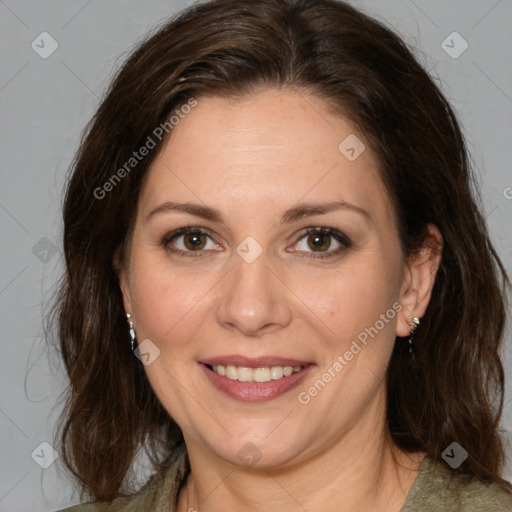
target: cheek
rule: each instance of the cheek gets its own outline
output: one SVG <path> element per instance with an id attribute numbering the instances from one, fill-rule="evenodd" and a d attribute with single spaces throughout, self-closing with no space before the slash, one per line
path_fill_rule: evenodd
<path id="1" fill-rule="evenodd" d="M 208 292 L 216 282 L 210 274 L 194 275 L 172 269 L 161 256 L 151 251 L 147 252 L 141 251 L 132 254 L 130 270 L 133 312 L 136 323 L 137 340 L 140 342 L 146 339 L 151 340 L 159 349 L 159 357 L 152 363 L 143 368 L 156 395 L 173 418 L 182 424 L 186 424 L 187 419 L 182 412 L 190 407 L 187 395 L 183 393 L 183 387 L 187 385 L 188 376 L 195 363 L 198 347 L 190 342 L 195 338 L 200 338 L 199 331 L 204 328 L 204 321 L 210 306 L 208 299 Z"/>
<path id="2" fill-rule="evenodd" d="M 399 288 L 398 267 L 389 265 L 382 259 L 371 257 L 361 257 L 356 261 L 355 259 L 327 275 L 311 277 L 295 277 L 294 289 L 310 311 L 309 316 L 315 318 L 325 337 L 337 349 L 342 345 L 349 343 L 377 323 L 378 332 L 394 340 L 394 328 L 396 312 L 393 306 L 397 301 Z M 381 314 L 385 316 L 384 323 L 381 319 Z"/>
<path id="3" fill-rule="evenodd" d="M 153 252 L 140 251 L 133 254 L 131 261 L 131 287 L 132 293 L 133 315 L 137 323 L 137 334 L 153 340 L 160 345 L 170 338 L 174 340 L 182 325 L 186 324 L 190 330 L 190 320 L 204 305 L 207 292 L 214 284 L 213 277 L 203 275 L 199 278 L 173 269 L 165 262 L 165 256 L 158 255 Z"/>

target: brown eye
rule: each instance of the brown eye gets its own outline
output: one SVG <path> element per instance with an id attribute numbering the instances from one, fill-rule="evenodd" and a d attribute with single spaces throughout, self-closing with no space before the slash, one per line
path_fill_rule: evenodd
<path id="1" fill-rule="evenodd" d="M 295 245 L 293 252 L 298 252 L 302 257 L 317 258 L 323 258 L 339 256 L 352 246 L 351 240 L 344 234 L 336 229 L 325 227 L 311 227 L 306 230 Z"/>
<path id="2" fill-rule="evenodd" d="M 183 235 L 183 242 L 186 248 L 193 251 L 195 250 L 199 250 L 203 249 L 207 241 L 207 237 L 203 233 L 197 232 L 191 232 Z"/>
<path id="3" fill-rule="evenodd" d="M 170 233 L 162 239 L 162 247 L 173 254 L 181 256 L 205 256 L 212 251 L 219 251 L 223 249 L 213 239 L 209 232 L 201 228 L 195 227 L 184 227 Z"/>
<path id="4" fill-rule="evenodd" d="M 316 233 L 308 236 L 307 241 L 309 248 L 316 252 L 321 252 L 325 251 L 329 249 L 331 245 L 331 237 L 332 236 L 320 233 Z"/>

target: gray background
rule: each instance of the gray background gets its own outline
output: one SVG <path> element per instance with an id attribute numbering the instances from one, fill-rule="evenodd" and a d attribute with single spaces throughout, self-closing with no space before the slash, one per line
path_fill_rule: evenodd
<path id="1" fill-rule="evenodd" d="M 58 459 L 45 470 L 39 465 L 51 463 L 51 448 L 41 442 L 53 443 L 53 429 L 60 405 L 59 395 L 66 385 L 61 366 L 55 358 L 49 363 L 42 335 L 43 310 L 61 269 L 61 240 L 60 207 L 65 176 L 83 128 L 97 107 L 99 99 L 113 72 L 136 42 L 149 30 L 171 14 L 192 2 L 172 0 L 153 0 L 144 3 L 133 0 L 100 1 L 96 0 L 0 0 L 0 48 L 2 63 L 0 74 L 0 150 L 2 181 L 0 192 L 0 220 L 2 240 L 0 286 L 2 357 L 0 361 L 0 512 L 49 511 L 78 501 L 71 481 L 66 477 Z M 479 170 L 485 209 L 493 240 L 508 270 L 512 274 L 512 172 L 512 0 L 352 0 L 355 4 L 391 25 L 419 50 L 421 61 L 440 80 L 443 89 L 457 111 L 464 126 L 476 166 Z M 442 42 L 456 30 L 470 46 L 457 58 L 452 58 L 442 47 Z M 41 32 L 48 32 L 58 43 L 58 49 L 45 60 L 30 46 L 33 41 L 39 42 Z M 512 385 L 508 379 L 502 428 L 512 431 Z M 462 49 L 462 40 L 447 40 L 452 55 Z M 511 448 L 505 475 L 512 480 Z M 506 362 L 508 376 L 512 375 L 512 359 L 509 355 Z M 51 49 L 48 38 L 40 52 Z M 510 350 L 510 326 L 509 322 L 507 354 Z"/>

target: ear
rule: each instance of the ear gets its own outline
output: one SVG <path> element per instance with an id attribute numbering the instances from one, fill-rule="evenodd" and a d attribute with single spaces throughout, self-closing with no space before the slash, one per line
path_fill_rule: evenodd
<path id="1" fill-rule="evenodd" d="M 399 314 L 396 329 L 396 336 L 405 337 L 411 333 L 411 322 L 414 317 L 420 318 L 424 315 L 430 300 L 438 269 L 441 261 L 443 244 L 443 237 L 436 226 L 429 224 L 426 229 L 424 244 L 420 252 L 409 257 L 405 265 L 400 295 L 400 301 L 402 308 Z"/>
<path id="2" fill-rule="evenodd" d="M 121 256 L 121 247 L 118 247 L 114 253 L 113 262 L 112 260 L 113 267 L 118 277 L 120 289 L 123 297 L 123 301 L 124 307 L 126 313 L 130 313 L 132 310 L 131 296 L 129 284 L 129 280 L 127 264 Z"/>

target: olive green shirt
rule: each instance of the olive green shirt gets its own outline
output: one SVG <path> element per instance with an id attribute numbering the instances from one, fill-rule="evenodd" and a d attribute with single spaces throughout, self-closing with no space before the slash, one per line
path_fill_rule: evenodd
<path id="1" fill-rule="evenodd" d="M 427 457 L 421 464 L 418 475 L 400 512 L 512 512 L 512 486 L 494 484 L 486 485 L 477 481 L 465 484 L 444 465 L 437 464 Z M 137 493 L 129 497 L 119 498 L 108 504 L 99 503 L 79 505 L 68 508 L 60 512 L 175 512 L 179 490 L 189 471 L 188 460 L 184 444 L 175 453 L 165 474 L 152 476 L 145 486 Z"/>

